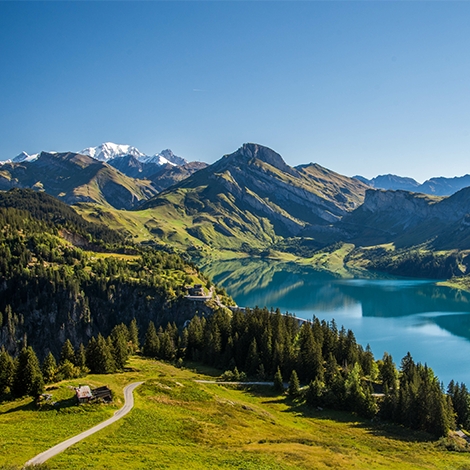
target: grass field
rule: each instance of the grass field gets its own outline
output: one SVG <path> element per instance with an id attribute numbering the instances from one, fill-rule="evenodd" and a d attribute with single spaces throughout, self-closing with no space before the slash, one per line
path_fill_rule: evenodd
<path id="1" fill-rule="evenodd" d="M 29 399 L 0 403 L 0 468 L 18 467 L 38 453 L 112 415 L 122 404 L 122 387 L 135 380 L 146 380 L 135 392 L 135 408 L 124 418 L 46 462 L 50 469 L 274 469 L 460 469 L 470 469 L 470 454 L 446 451 L 438 442 L 427 441 L 425 436 L 392 425 L 364 422 L 347 413 L 311 410 L 273 393 L 268 386 L 254 389 L 238 389 L 234 386 L 195 383 L 194 378 L 209 378 L 216 371 L 180 369 L 164 363 L 133 357 L 128 372 L 104 376 L 89 376 L 80 382 L 93 385 L 108 384 L 115 393 L 115 405 L 74 405 L 72 399 L 73 391 L 70 387 L 78 382 L 62 382 L 49 391 L 61 406 L 41 411 L 35 410 Z"/>

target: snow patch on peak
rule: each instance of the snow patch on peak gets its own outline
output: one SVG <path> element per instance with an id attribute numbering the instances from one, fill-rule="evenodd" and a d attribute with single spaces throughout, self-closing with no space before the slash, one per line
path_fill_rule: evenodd
<path id="1" fill-rule="evenodd" d="M 162 165 L 169 164 L 173 166 L 176 166 L 176 164 L 170 161 L 160 154 L 156 154 L 153 156 L 147 156 L 139 159 L 141 162 L 146 163 L 151 163 L 159 165 Z"/>
<path id="2" fill-rule="evenodd" d="M 129 145 L 117 144 L 110 142 L 106 142 L 96 147 L 90 147 L 82 150 L 78 153 L 86 155 L 101 161 L 107 161 L 113 158 L 126 156 L 127 155 L 131 155 L 139 159 L 146 156 L 135 147 Z"/>
<path id="3" fill-rule="evenodd" d="M 161 165 L 169 164 L 175 166 L 181 166 L 187 163 L 187 162 L 184 158 L 174 155 L 172 151 L 168 149 L 162 151 L 150 157 L 139 158 L 141 162 L 148 163 L 152 163 L 156 164 Z"/>
<path id="4" fill-rule="evenodd" d="M 24 151 L 12 159 L 12 162 L 18 163 L 25 162 L 29 162 L 37 160 L 39 154 L 36 154 L 30 155 Z"/>

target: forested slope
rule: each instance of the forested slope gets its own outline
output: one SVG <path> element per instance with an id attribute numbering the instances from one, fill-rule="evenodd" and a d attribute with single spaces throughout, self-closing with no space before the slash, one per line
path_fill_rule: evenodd
<path id="1" fill-rule="evenodd" d="M 15 355 L 25 342 L 33 346 L 41 359 L 50 351 L 57 355 L 64 341 L 69 338 L 75 347 L 100 333 L 107 336 L 116 324 L 123 322 L 127 324 L 135 317 L 139 323 L 146 324 L 151 320 L 163 325 L 169 321 L 181 323 L 194 315 L 194 306 L 184 299 L 185 285 L 194 282 L 201 282 L 198 271 L 175 254 L 125 244 L 122 236 L 104 227 L 86 222 L 69 207 L 49 196 L 28 191 L 17 190 L 0 195 L 0 343 Z"/>

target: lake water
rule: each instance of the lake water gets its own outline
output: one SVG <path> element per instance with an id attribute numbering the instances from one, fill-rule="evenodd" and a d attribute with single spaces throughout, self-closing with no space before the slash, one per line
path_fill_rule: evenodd
<path id="1" fill-rule="evenodd" d="M 397 278 L 373 275 L 368 278 L 341 279 L 327 272 L 321 272 L 297 265 L 259 260 L 239 260 L 212 263 L 203 267 L 203 271 L 215 282 L 224 287 L 240 306 L 279 307 L 282 312 L 289 312 L 300 318 L 310 319 L 314 316 L 330 321 L 334 318 L 339 328 L 342 324 L 354 332 L 357 342 L 365 346 L 369 343 L 376 358 L 381 358 L 385 350 L 392 355 L 397 366 L 409 350 L 416 362 L 428 363 L 446 387 L 451 379 L 470 385 L 470 294 L 450 288 L 437 286 L 434 281 Z"/>

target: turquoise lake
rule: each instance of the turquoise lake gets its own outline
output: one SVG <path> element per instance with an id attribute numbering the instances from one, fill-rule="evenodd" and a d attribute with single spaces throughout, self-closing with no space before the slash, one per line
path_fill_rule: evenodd
<path id="1" fill-rule="evenodd" d="M 446 387 L 451 379 L 470 385 L 470 293 L 436 285 L 435 281 L 397 278 L 378 275 L 341 279 L 329 273 L 293 264 L 259 260 L 216 261 L 203 267 L 203 271 L 215 282 L 224 287 L 240 306 L 277 308 L 301 318 L 310 319 L 314 316 L 328 321 L 335 319 L 337 324 L 353 331 L 358 342 L 364 346 L 369 343 L 376 358 L 381 358 L 385 350 L 392 355 L 397 366 L 409 350 L 416 362 L 428 363 Z"/>

